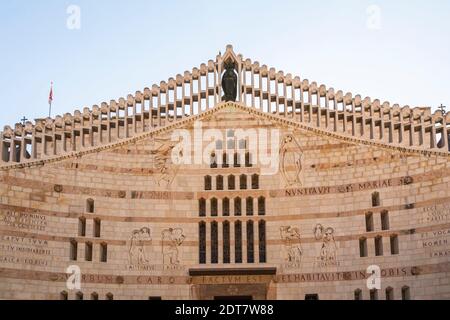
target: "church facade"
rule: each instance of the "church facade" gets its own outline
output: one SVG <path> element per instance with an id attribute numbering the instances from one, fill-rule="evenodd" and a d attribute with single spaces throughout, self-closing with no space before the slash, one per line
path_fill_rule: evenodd
<path id="1" fill-rule="evenodd" d="M 1 133 L 0 192 L 0 299 L 94 299 L 187 299 L 198 300 L 225 299 L 305 299 L 370 300 L 450 299 L 450 157 L 448 139 L 450 115 L 424 108 L 402 107 L 341 92 L 245 59 L 228 46 L 226 51 L 207 63 L 136 94 L 69 114 L 5 127 Z"/>

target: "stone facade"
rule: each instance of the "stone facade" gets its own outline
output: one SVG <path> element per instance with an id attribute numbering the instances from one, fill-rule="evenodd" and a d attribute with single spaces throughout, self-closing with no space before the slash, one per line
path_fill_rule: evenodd
<path id="1" fill-rule="evenodd" d="M 429 113 L 429 109 L 401 109 L 345 96 L 340 98 L 325 92 L 327 106 L 311 101 L 315 92 L 321 101 L 322 93 L 305 82 L 310 101 L 278 93 L 278 84 L 296 86 L 292 81 L 276 82 L 277 94 L 255 88 L 255 64 L 245 61 L 228 47 L 227 52 L 204 68 L 214 69 L 212 92 L 207 88 L 185 96 L 185 82 L 174 81 L 183 85 L 183 99 L 161 101 L 161 87 L 125 100 L 123 118 L 113 103 L 103 106 L 109 118 L 113 109 L 118 117 L 103 119 L 100 108 L 77 115 L 39 121 L 11 130 L 6 128 L 2 134 L 3 161 L 0 167 L 0 299 L 209 299 L 231 297 L 262 299 L 355 299 L 450 299 L 450 166 L 447 133 L 447 115 Z M 222 62 L 231 57 L 236 63 L 240 82 L 237 102 L 219 103 L 218 77 L 223 71 Z M 252 138 L 236 139 L 238 129 L 261 134 L 275 132 L 267 152 L 277 155 L 275 172 L 258 162 L 250 147 Z M 203 133 L 212 128 L 222 137 L 210 153 L 215 160 L 227 149 L 228 166 L 207 162 L 176 163 L 176 157 L 196 156 L 195 150 L 206 150 L 211 141 L 198 134 L 200 126 Z M 170 108 L 189 102 L 190 107 L 210 94 L 213 98 L 204 110 L 175 112 L 170 120 Z M 81 269 L 81 288 L 70 291 L 66 285 L 70 265 Z M 379 266 L 381 289 L 369 291 L 367 285 L 369 266 Z M 156 113 L 136 110 L 136 105 L 154 97 L 159 101 Z M 173 135 L 180 131 L 192 138 L 192 148 L 182 148 Z M 258 96 L 274 103 L 275 111 L 255 107 L 253 98 Z M 252 75 L 252 91 L 245 85 L 248 67 Z M 27 153 L 27 131 L 33 148 Z M 337 110 L 340 99 L 345 102 L 344 110 Z M 242 156 L 240 163 L 235 163 L 234 153 Z M 330 111 L 328 98 L 334 101 L 334 109 Z M 13 152 L 11 145 L 20 145 L 17 152 Z"/>

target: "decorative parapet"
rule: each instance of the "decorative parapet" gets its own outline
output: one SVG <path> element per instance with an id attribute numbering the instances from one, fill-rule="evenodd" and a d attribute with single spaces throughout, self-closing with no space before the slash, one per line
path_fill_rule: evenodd
<path id="1" fill-rule="evenodd" d="M 439 110 L 432 114 L 430 108 L 419 108 L 402 107 L 366 97 L 344 93 L 314 82 L 284 73 L 252 61 L 234 53 L 230 44 L 225 53 L 217 56 L 215 61 L 211 60 L 201 66 L 169 80 L 137 92 L 133 95 L 89 108 L 53 118 L 37 119 L 35 123 L 17 124 L 12 128 L 6 125 L 0 135 L 0 167 L 13 163 L 25 163 L 102 146 L 130 138 L 208 111 L 220 103 L 223 92 L 220 81 L 225 61 L 232 59 L 235 63 L 238 76 L 238 95 L 237 102 L 248 107 L 327 131 L 365 140 L 383 143 L 403 149 L 449 152 L 449 133 L 450 113 L 444 114 Z"/>

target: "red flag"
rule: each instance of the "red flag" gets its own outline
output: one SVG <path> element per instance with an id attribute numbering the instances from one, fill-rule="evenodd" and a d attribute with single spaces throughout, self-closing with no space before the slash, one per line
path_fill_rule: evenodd
<path id="1" fill-rule="evenodd" d="M 53 82 L 51 82 L 51 87 L 49 95 L 49 100 L 48 100 L 50 105 L 52 104 L 53 98 Z"/>

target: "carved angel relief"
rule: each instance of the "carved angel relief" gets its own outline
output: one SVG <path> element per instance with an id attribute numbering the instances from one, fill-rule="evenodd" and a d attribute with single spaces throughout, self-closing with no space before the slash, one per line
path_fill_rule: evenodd
<path id="1" fill-rule="evenodd" d="M 319 254 L 316 259 L 316 265 L 320 267 L 339 266 L 339 262 L 337 260 L 337 246 L 334 238 L 335 230 L 331 227 L 324 228 L 321 224 L 317 224 L 313 231 L 316 241 L 322 241 Z"/>
<path id="2" fill-rule="evenodd" d="M 164 188 L 168 188 L 172 183 L 178 172 L 179 166 L 173 163 L 177 163 L 177 159 L 174 159 L 174 157 L 178 157 L 182 158 L 183 154 L 182 144 L 178 141 L 172 141 L 169 139 L 155 139 L 153 142 L 153 148 L 151 151 L 151 155 L 153 159 L 154 175 L 155 183 L 159 186 Z"/>
<path id="3" fill-rule="evenodd" d="M 180 264 L 179 257 L 178 247 L 180 247 L 185 240 L 185 236 L 183 232 L 183 229 L 179 228 L 170 228 L 162 231 L 162 242 L 163 264 L 166 265 L 176 265 Z"/>
<path id="4" fill-rule="evenodd" d="M 300 264 L 303 252 L 300 240 L 301 237 L 299 228 L 295 227 L 288 226 L 280 227 L 280 231 L 281 239 L 283 240 L 286 254 L 286 262 Z"/>
<path id="5" fill-rule="evenodd" d="M 301 178 L 303 156 L 303 152 L 299 144 L 293 135 L 289 134 L 284 136 L 281 143 L 280 152 L 280 166 L 281 172 L 284 178 L 286 183 L 286 187 L 298 187 L 302 185 Z"/>

